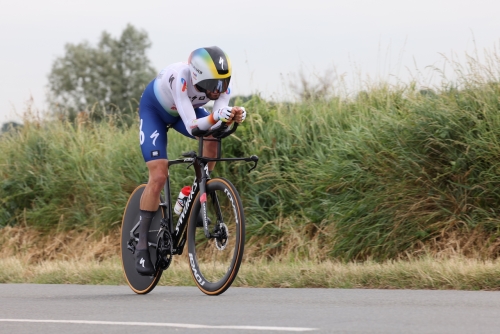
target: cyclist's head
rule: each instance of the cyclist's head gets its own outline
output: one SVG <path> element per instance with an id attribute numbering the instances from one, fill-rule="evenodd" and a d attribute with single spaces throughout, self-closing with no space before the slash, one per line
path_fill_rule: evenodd
<path id="1" fill-rule="evenodd" d="M 228 56 L 217 46 L 212 46 L 196 49 L 190 55 L 188 61 L 191 73 L 192 81 L 198 90 L 205 93 L 209 99 L 215 100 L 219 97 L 221 93 L 225 92 L 228 88 L 232 72 L 231 62 Z"/>

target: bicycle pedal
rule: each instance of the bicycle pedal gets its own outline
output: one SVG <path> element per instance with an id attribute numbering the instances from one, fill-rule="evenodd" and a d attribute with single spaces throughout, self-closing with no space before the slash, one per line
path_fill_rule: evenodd
<path id="1" fill-rule="evenodd" d="M 135 255 L 135 245 L 134 245 L 132 240 L 129 240 L 127 244 L 127 249 L 131 251 L 133 255 L 134 253 Z"/>

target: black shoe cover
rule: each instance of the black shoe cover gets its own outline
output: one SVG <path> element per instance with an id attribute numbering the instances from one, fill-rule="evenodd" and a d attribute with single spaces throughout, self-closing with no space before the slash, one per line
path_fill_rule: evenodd
<path id="1" fill-rule="evenodd" d="M 145 276 L 149 276 L 154 275 L 155 271 L 154 267 L 150 259 L 150 255 L 148 250 L 144 250 L 136 250 L 136 269 L 139 274 Z"/>
<path id="2" fill-rule="evenodd" d="M 203 210 L 201 210 L 200 209 L 199 214 L 197 218 L 197 221 L 196 226 L 199 227 L 203 227 L 203 216 L 202 214 Z M 209 217 L 207 217 L 207 224 L 210 225 L 211 223 L 211 221 Z"/>

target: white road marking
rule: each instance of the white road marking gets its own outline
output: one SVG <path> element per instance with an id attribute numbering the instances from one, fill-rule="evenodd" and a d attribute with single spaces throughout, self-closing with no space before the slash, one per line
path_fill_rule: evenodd
<path id="1" fill-rule="evenodd" d="M 140 322 L 124 322 L 102 321 L 72 320 L 52 320 L 30 319 L 0 319 L 0 322 L 48 323 L 76 324 L 97 325 L 112 325 L 135 326 L 144 326 L 167 327 L 187 328 L 194 329 L 222 329 L 245 330 L 255 330 L 278 331 L 290 331 L 294 332 L 311 331 L 318 330 L 315 328 L 285 327 L 255 326 L 222 326 L 206 325 L 192 324 L 170 323 Z"/>

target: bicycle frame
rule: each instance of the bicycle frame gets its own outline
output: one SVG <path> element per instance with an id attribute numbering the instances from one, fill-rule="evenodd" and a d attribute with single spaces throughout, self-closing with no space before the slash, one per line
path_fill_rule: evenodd
<path id="1" fill-rule="evenodd" d="M 170 179 L 168 176 L 164 187 L 165 201 L 159 204 L 163 211 L 164 220 L 172 237 L 173 245 L 173 254 L 182 254 L 186 239 L 185 232 L 193 203 L 193 199 L 197 196 L 198 192 L 201 192 L 200 201 L 202 202 L 203 218 L 203 226 L 206 238 L 212 238 L 218 236 L 210 234 L 208 229 L 205 198 L 206 187 L 206 183 L 210 178 L 208 167 L 208 162 L 227 161 L 241 161 L 254 162 L 254 166 L 249 171 L 253 170 L 257 166 L 258 157 L 254 156 L 239 158 L 221 158 L 221 138 L 209 138 L 199 137 L 199 147 L 200 157 L 193 151 L 183 154 L 187 158 L 169 161 L 169 167 L 178 164 L 189 163 L 194 167 L 196 175 L 182 212 L 180 213 L 175 229 L 173 225 L 174 219 L 171 206 L 172 200 L 170 186 Z M 217 142 L 217 158 L 212 158 L 203 157 L 203 149 L 204 141 L 213 141 Z"/>
<path id="2" fill-rule="evenodd" d="M 195 174 L 191 190 L 184 202 L 184 206 L 179 216 L 174 215 L 172 206 L 176 201 L 172 194 L 170 179 L 168 175 L 158 199 L 160 204 L 147 231 L 148 255 L 141 249 L 136 253 L 139 236 L 138 230 L 141 225 L 141 200 L 147 188 L 145 183 L 138 185 L 130 195 L 125 208 L 122 220 L 120 242 L 123 268 L 126 280 L 132 290 L 138 294 L 146 294 L 153 290 L 159 281 L 163 272 L 172 264 L 174 255 L 182 254 L 185 246 L 195 284 L 207 295 L 219 295 L 228 289 L 234 281 L 243 259 L 245 240 L 245 215 L 241 197 L 234 184 L 222 177 L 210 178 L 208 167 L 210 163 L 239 161 L 254 162 L 248 172 L 256 168 L 259 158 L 254 155 L 248 157 L 228 158 L 221 158 L 221 140 L 236 131 L 238 123 L 229 126 L 224 122 L 208 130 L 192 129 L 192 135 L 198 139 L 199 150 L 183 153 L 181 158 L 169 161 L 167 169 L 174 165 L 187 164 L 187 168 L 193 167 Z M 209 150 L 216 149 L 214 157 L 205 157 L 203 147 L 206 141 L 215 141 Z M 143 265 L 146 258 L 138 257 L 149 255 L 155 269 L 146 272 L 138 266 Z M 208 267 L 212 269 L 208 272 L 204 271 Z M 215 267 L 224 269 L 214 271 Z"/>
<path id="3" fill-rule="evenodd" d="M 259 158 L 255 156 L 236 158 L 221 158 L 221 140 L 236 131 L 239 124 L 235 123 L 231 129 L 225 124 L 216 129 L 203 131 L 196 128 L 192 130 L 192 134 L 198 138 L 199 144 L 198 151 L 200 155 L 193 151 L 182 154 L 184 158 L 168 161 L 168 167 L 178 164 L 189 164 L 188 168 L 193 165 L 196 175 L 189 195 L 174 227 L 174 217 L 172 211 L 172 199 L 169 175 L 165 181 L 163 196 L 160 195 L 160 206 L 162 216 L 159 229 L 148 231 L 157 233 L 156 243 L 148 241 L 148 246 L 155 247 L 157 256 L 155 267 L 157 273 L 167 269 L 171 262 L 172 256 L 182 254 L 187 238 L 186 232 L 195 198 L 199 198 L 202 212 L 204 233 L 206 238 L 213 238 L 217 240 L 227 238 L 227 231 L 218 227 L 224 224 L 217 196 L 209 196 L 215 204 L 217 220 L 211 234 L 208 226 L 206 185 L 209 179 L 208 162 L 222 162 L 245 161 L 254 163 L 249 172 L 256 168 Z M 205 141 L 215 141 L 217 154 L 215 158 L 203 157 L 203 147 Z M 130 237 L 126 247 L 135 254 L 135 246 L 139 239 L 135 234 L 141 222 L 137 222 L 130 232 Z"/>

